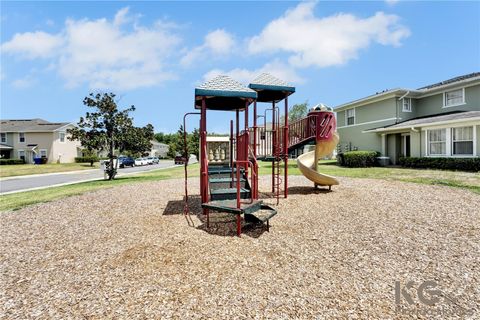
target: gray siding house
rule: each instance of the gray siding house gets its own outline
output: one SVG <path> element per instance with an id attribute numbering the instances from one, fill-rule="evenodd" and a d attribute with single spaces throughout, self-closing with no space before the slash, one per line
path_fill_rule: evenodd
<path id="1" fill-rule="evenodd" d="M 447 80 L 417 89 L 410 89 L 400 88 L 383 91 L 367 97 L 337 106 L 335 110 L 337 115 L 337 126 L 340 137 L 338 151 L 343 152 L 353 150 L 374 150 L 389 158 L 391 164 L 397 164 L 400 156 L 415 157 L 480 157 L 480 71 Z"/>
<path id="2" fill-rule="evenodd" d="M 70 141 L 67 129 L 72 128 L 75 124 L 64 122 L 58 123 L 54 123 L 41 119 L 23 119 L 19 120 L 0 120 L 0 158 L 5 159 L 22 159 L 27 163 L 33 163 L 35 158 L 47 158 L 49 163 L 65 163 L 74 162 L 74 158 L 79 156 L 81 145 L 79 141 Z"/>

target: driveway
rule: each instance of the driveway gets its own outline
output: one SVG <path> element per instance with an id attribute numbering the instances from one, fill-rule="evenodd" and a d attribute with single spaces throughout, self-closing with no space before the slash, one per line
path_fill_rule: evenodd
<path id="1" fill-rule="evenodd" d="M 44 188 L 64 184 L 72 184 L 92 180 L 103 179 L 103 172 L 99 169 L 93 169 L 91 170 L 86 170 L 73 172 L 57 173 L 38 175 L 14 177 L 0 180 L 0 194 L 18 192 L 34 188 Z M 119 168 L 117 176 L 139 172 L 149 171 L 174 166 L 174 162 L 171 160 L 161 160 L 159 164 L 135 167 Z"/>

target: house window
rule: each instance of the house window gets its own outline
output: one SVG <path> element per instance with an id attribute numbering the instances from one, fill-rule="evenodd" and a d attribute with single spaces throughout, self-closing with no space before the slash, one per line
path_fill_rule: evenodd
<path id="1" fill-rule="evenodd" d="M 353 109 L 347 109 L 346 112 L 346 125 L 351 125 L 355 124 L 355 108 L 351 108 Z"/>
<path id="2" fill-rule="evenodd" d="M 404 98 L 403 101 L 403 109 L 402 107 L 403 112 L 411 112 L 412 110 L 411 102 L 411 98 Z"/>
<path id="3" fill-rule="evenodd" d="M 427 132 L 427 136 L 428 154 L 431 155 L 446 155 L 447 152 L 446 147 L 446 139 L 447 141 L 446 133 L 446 129 L 436 129 L 434 130 L 428 130 Z"/>
<path id="4" fill-rule="evenodd" d="M 40 149 L 40 157 L 42 158 L 46 158 L 47 156 L 47 150 L 45 149 Z"/>
<path id="5" fill-rule="evenodd" d="M 25 151 L 23 150 L 18 150 L 18 158 L 24 161 L 25 161 Z"/>
<path id="6" fill-rule="evenodd" d="M 7 142 L 7 138 L 6 133 L 1 133 L 0 135 L 1 143 L 5 143 Z"/>
<path id="7" fill-rule="evenodd" d="M 60 134 L 59 132 L 59 138 L 60 142 L 64 143 L 65 141 L 65 133 L 61 132 Z"/>
<path id="8" fill-rule="evenodd" d="M 461 127 L 457 128 L 452 128 L 452 155 L 473 155 L 473 127 Z"/>
<path id="9" fill-rule="evenodd" d="M 455 106 L 463 104 L 465 104 L 465 95 L 464 88 L 460 89 L 445 92 L 444 95 L 444 107 L 448 107 Z"/>
<path id="10" fill-rule="evenodd" d="M 20 143 L 24 143 L 25 141 L 25 133 L 21 132 L 20 134 L 19 132 L 19 141 Z"/>

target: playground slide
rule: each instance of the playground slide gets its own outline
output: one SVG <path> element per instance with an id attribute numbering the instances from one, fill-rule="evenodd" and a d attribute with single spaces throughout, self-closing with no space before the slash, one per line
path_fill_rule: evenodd
<path id="1" fill-rule="evenodd" d="M 338 143 L 339 137 L 336 131 L 332 136 L 332 138 L 326 141 L 317 141 L 315 147 L 315 151 L 308 152 L 303 154 L 297 158 L 297 163 L 298 167 L 304 176 L 308 179 L 315 183 L 315 185 L 326 186 L 338 185 L 339 183 L 337 179 L 329 175 L 324 174 L 317 172 L 317 160 L 325 156 L 330 154 L 334 149 Z"/>

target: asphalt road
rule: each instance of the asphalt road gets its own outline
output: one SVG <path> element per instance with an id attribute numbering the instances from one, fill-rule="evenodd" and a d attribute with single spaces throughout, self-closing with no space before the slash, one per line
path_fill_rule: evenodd
<path id="1" fill-rule="evenodd" d="M 21 191 L 34 188 L 44 188 L 62 184 L 68 184 L 85 181 L 86 180 L 92 180 L 103 179 L 103 172 L 99 169 L 93 169 L 91 170 L 87 170 L 72 172 L 46 174 L 42 175 L 13 177 L 0 180 L 0 194 Z M 147 171 L 174 166 L 174 162 L 171 160 L 161 160 L 159 164 L 124 168 L 120 168 L 118 171 L 117 176 L 121 176 L 130 173 Z"/>

